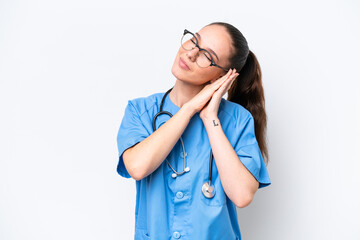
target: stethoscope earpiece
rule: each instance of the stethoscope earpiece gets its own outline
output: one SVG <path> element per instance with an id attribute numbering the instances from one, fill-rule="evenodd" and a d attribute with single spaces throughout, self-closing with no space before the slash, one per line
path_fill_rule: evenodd
<path id="1" fill-rule="evenodd" d="M 172 173 L 171 177 L 172 175 L 172 178 L 176 178 L 178 176 L 182 175 L 182 174 L 190 171 L 190 169 L 191 168 L 187 167 L 183 170 L 185 171 L 180 172 L 174 171 L 176 172 Z"/>

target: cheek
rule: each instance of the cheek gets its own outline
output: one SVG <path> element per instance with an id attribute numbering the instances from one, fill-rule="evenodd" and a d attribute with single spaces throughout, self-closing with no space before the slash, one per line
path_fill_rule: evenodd
<path id="1" fill-rule="evenodd" d="M 207 68 L 200 68 L 197 75 L 198 79 L 201 83 L 206 83 L 208 82 L 216 79 L 216 76 L 213 71 L 208 71 L 211 69 Z"/>
<path id="2" fill-rule="evenodd" d="M 215 67 L 209 67 L 207 68 L 202 68 L 200 72 L 199 70 L 199 77 L 203 80 L 201 81 L 208 82 L 208 81 L 212 82 L 220 78 L 221 74 Z"/>

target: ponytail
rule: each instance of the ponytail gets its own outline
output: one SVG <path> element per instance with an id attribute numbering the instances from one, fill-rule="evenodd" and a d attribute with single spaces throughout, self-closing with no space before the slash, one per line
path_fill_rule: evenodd
<path id="1" fill-rule="evenodd" d="M 233 83 L 228 92 L 228 96 L 227 100 L 237 103 L 241 105 L 249 111 L 252 115 L 254 119 L 255 131 L 256 138 L 263 156 L 264 160 L 267 165 L 268 161 L 268 151 L 265 137 L 266 133 L 267 117 L 265 109 L 265 103 L 264 92 L 262 84 L 262 79 L 260 66 L 255 55 L 249 49 L 249 53 L 246 61 L 237 78 Z"/>
<path id="2" fill-rule="evenodd" d="M 228 96 L 227 100 L 241 105 L 251 113 L 254 119 L 255 131 L 256 138 L 265 163 L 267 164 L 269 159 L 266 138 L 266 133 L 267 117 L 265 109 L 265 102 L 261 71 L 259 63 L 253 52 L 249 50 L 248 44 L 245 38 L 237 28 L 230 24 L 222 22 L 214 22 L 208 25 L 219 25 L 225 27 L 232 40 L 233 53 L 230 59 L 230 64 L 229 68 L 235 68 L 239 74 L 237 78 L 233 83 L 228 92 Z"/>

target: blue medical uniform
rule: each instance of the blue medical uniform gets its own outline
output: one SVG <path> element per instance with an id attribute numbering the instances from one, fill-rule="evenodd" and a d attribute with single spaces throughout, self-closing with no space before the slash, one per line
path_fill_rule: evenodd
<path id="1" fill-rule="evenodd" d="M 223 189 L 217 169 L 214 156 L 212 171 L 212 182 L 216 191 L 215 196 L 211 199 L 206 198 L 201 191 L 203 183 L 208 181 L 210 152 L 210 144 L 206 130 L 197 112 L 191 119 L 182 136 L 186 152 L 187 165 L 192 170 L 174 179 L 170 176 L 173 172 L 165 160 L 155 171 L 146 177 L 136 182 L 135 233 L 135 240 L 146 240 L 150 239 L 157 240 L 223 240 L 241 239 L 240 231 L 237 218 L 236 205 L 228 198 Z M 254 120 L 250 112 L 240 105 L 226 100 L 222 98 L 219 106 L 218 117 L 224 132 L 235 151 L 238 155 L 240 160 L 256 179 L 259 183 L 259 189 L 271 184 L 268 173 L 257 142 L 254 131 Z M 159 111 L 161 100 L 165 92 L 153 94 L 149 96 L 129 100 L 118 132 L 117 139 L 119 157 L 117 172 L 126 179 L 131 177 L 124 165 L 122 155 L 125 150 L 146 138 L 153 133 L 152 122 L 154 115 Z M 184 170 L 184 158 L 181 142 L 179 139 L 167 157 L 172 167 L 179 172 Z M 175 115 L 180 108 L 173 103 L 167 94 L 162 109 Z M 171 117 L 164 114 L 158 117 L 156 121 L 156 130 Z"/>

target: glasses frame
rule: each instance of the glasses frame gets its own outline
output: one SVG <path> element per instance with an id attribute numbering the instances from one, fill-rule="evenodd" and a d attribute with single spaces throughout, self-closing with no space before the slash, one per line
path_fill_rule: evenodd
<path id="1" fill-rule="evenodd" d="M 195 43 L 190 39 L 195 45 L 199 50 L 200 51 L 204 51 L 208 53 L 211 59 L 209 59 L 211 62 L 209 66 L 214 66 L 220 68 L 228 73 L 229 69 L 227 69 L 215 63 L 214 59 L 211 53 L 205 49 L 204 49 L 199 46 L 197 37 L 191 32 L 186 29 L 185 28 L 182 38 L 183 38 L 185 34 L 189 33 L 194 37 L 196 41 Z M 183 45 L 184 44 L 181 44 L 182 48 L 186 50 L 186 51 L 190 51 L 193 49 L 189 50 L 184 48 Z M 201 68 L 205 68 L 207 67 L 203 67 Z M 207 55 L 206 57 L 208 58 Z"/>

